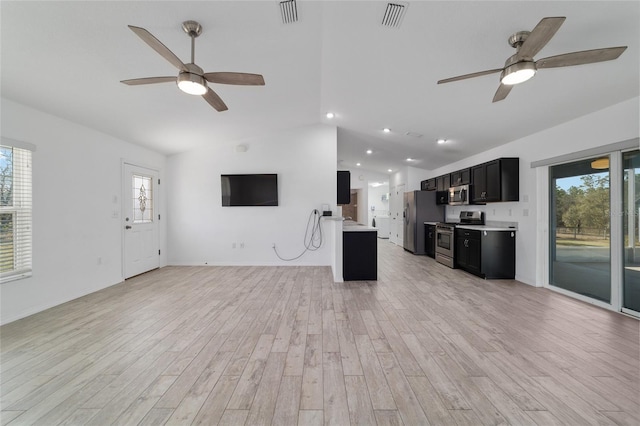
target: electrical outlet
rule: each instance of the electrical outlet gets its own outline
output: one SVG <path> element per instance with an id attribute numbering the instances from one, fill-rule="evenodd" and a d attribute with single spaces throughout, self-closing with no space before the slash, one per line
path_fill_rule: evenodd
<path id="1" fill-rule="evenodd" d="M 241 242 L 240 244 L 240 248 L 243 249 L 244 247 L 244 242 Z"/>
<path id="2" fill-rule="evenodd" d="M 527 209 L 523 209 L 523 216 L 527 217 L 528 215 L 529 217 L 529 210 Z"/>
<path id="3" fill-rule="evenodd" d="M 512 209 L 509 209 L 508 212 L 508 216 L 512 216 Z"/>
<path id="4" fill-rule="evenodd" d="M 99 257 L 97 259 L 97 265 L 101 265 L 102 263 L 102 259 L 103 258 Z"/>
<path id="5" fill-rule="evenodd" d="M 236 242 L 232 243 L 232 249 L 235 249 L 236 247 L 236 243 L 234 243 Z"/>
<path id="6" fill-rule="evenodd" d="M 276 244 L 274 243 L 272 243 L 272 248 L 276 248 Z"/>

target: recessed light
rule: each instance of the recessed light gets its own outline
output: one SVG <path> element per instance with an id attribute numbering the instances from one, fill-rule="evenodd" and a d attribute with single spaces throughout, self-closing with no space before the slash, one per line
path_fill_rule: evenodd
<path id="1" fill-rule="evenodd" d="M 329 119 L 335 118 L 333 117 L 335 116 L 334 113 L 331 112 L 327 112 L 326 114 L 326 118 Z"/>
<path id="2" fill-rule="evenodd" d="M 446 140 L 444 139 L 438 139 L 437 142 L 438 144 L 442 144 L 446 143 Z"/>
<path id="3" fill-rule="evenodd" d="M 384 127 L 383 132 L 388 133 L 392 130 L 389 128 L 385 128 Z"/>
<path id="4" fill-rule="evenodd" d="M 372 149 L 371 151 L 370 149 L 366 151 L 366 154 L 372 154 Z"/>
<path id="5" fill-rule="evenodd" d="M 356 166 L 361 166 L 361 163 L 356 163 Z"/>
<path id="6" fill-rule="evenodd" d="M 407 158 L 406 161 L 410 162 L 413 161 L 415 161 L 411 158 Z"/>
<path id="7" fill-rule="evenodd" d="M 388 172 L 392 172 L 392 169 L 388 169 Z"/>

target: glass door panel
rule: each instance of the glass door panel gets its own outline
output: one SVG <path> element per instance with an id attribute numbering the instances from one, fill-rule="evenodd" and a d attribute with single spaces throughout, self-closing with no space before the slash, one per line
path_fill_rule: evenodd
<path id="1" fill-rule="evenodd" d="M 553 166 L 550 169 L 550 220 L 550 284 L 563 289 L 608 303 L 611 303 L 611 261 L 610 238 L 610 183 L 609 156 Z"/>
<path id="2" fill-rule="evenodd" d="M 635 151 L 623 153 L 624 176 L 623 195 L 623 210 L 625 214 L 623 223 L 624 235 L 623 278 L 622 307 L 640 313 L 640 195 L 640 151 Z"/>

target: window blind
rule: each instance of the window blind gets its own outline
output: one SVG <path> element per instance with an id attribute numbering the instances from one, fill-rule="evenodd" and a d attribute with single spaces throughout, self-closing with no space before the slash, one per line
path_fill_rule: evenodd
<path id="1" fill-rule="evenodd" d="M 0 283 L 32 275 L 32 154 L 31 150 L 18 147 L 3 138 L 0 147 Z"/>

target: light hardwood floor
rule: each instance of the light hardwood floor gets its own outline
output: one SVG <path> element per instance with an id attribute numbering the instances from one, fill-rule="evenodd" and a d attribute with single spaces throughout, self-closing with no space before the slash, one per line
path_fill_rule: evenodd
<path id="1" fill-rule="evenodd" d="M 168 267 L 1 327 L 1 392 L 2 424 L 129 425 L 183 424 L 228 425 L 428 425 L 482 425 L 486 424 L 543 425 L 640 424 L 639 399 L 639 321 L 544 290 L 507 280 L 485 281 L 458 270 L 451 270 L 426 257 L 412 255 L 386 241 L 379 242 L 379 281 L 371 282 L 333 283 L 329 267 Z"/>

